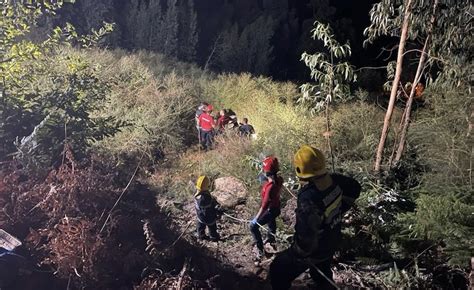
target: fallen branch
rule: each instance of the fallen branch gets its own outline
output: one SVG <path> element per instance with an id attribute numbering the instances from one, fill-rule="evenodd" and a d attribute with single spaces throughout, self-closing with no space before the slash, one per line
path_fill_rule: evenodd
<path id="1" fill-rule="evenodd" d="M 174 242 L 164 250 L 167 250 L 175 245 L 181 238 L 186 232 L 189 227 L 191 224 L 193 220 L 190 220 L 182 232 Z"/>
<path id="2" fill-rule="evenodd" d="M 183 279 L 186 274 L 187 268 L 190 261 L 190 258 L 188 257 L 186 257 L 181 271 L 179 275 L 179 281 L 178 279 L 177 289 L 179 290 L 183 289 L 182 285 Z"/>
<path id="3" fill-rule="evenodd" d="M 133 174 L 132 175 L 128 183 L 118 198 L 113 206 L 110 210 L 106 219 L 100 231 L 99 232 L 100 235 L 105 228 L 107 223 L 111 217 L 111 215 L 113 211 L 118 204 L 125 193 L 131 184 L 135 177 L 137 173 L 140 166 L 142 160 L 144 156 L 144 154 L 143 153 Z"/>
<path id="4" fill-rule="evenodd" d="M 51 196 L 53 193 L 57 193 L 56 186 L 52 185 L 49 192 L 48 193 L 45 198 L 38 203 L 32 208 L 28 211 L 27 215 L 31 214 L 32 211 L 41 206 L 48 201 Z"/>

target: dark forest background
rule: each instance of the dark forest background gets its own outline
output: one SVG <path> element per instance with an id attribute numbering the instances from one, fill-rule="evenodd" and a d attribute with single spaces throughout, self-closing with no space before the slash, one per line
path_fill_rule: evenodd
<path id="1" fill-rule="evenodd" d="M 322 49 L 322 44 L 311 39 L 310 34 L 315 20 L 330 23 L 336 33 L 336 38 L 343 42 L 349 39 L 353 52 L 350 62 L 357 66 L 377 65 L 380 60 L 377 56 L 381 49 L 377 45 L 367 48 L 362 48 L 363 30 L 369 23 L 368 12 L 375 0 L 356 1 L 338 0 L 209 0 L 202 1 L 186 0 L 78 0 L 73 4 L 67 4 L 50 24 L 69 21 L 81 32 L 86 32 L 101 25 L 104 19 L 116 24 L 114 31 L 106 40 L 105 45 L 112 48 L 118 47 L 133 50 L 145 49 L 165 54 L 183 61 L 196 63 L 205 68 L 219 72 L 249 72 L 254 74 L 270 76 L 278 80 L 307 80 L 309 72 L 300 59 L 302 52 L 313 53 Z"/>

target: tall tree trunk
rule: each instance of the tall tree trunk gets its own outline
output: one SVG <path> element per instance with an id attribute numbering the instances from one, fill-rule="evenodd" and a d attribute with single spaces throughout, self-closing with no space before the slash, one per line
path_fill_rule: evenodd
<path id="1" fill-rule="evenodd" d="M 395 131 L 395 135 L 394 138 L 395 140 L 399 140 L 399 136 L 402 129 L 406 113 L 406 107 L 405 110 L 404 110 L 399 123 L 397 131 Z M 388 163 L 388 167 L 391 168 L 392 168 L 393 161 L 395 157 L 397 147 L 397 143 L 395 142 L 394 142 Z M 404 90 L 403 91 L 403 93 L 406 97 L 408 100 L 408 96 Z M 401 83 L 400 86 L 403 89 L 403 87 Z"/>
<path id="2" fill-rule="evenodd" d="M 332 169 L 333 173 L 335 172 L 335 163 L 334 154 L 331 141 L 331 127 L 330 118 L 329 103 L 330 103 L 327 99 L 326 104 L 325 112 L 326 122 L 326 133 L 325 135 L 329 152 L 330 153 Z"/>
<path id="3" fill-rule="evenodd" d="M 404 18 L 402 26 L 400 39 L 397 58 L 397 63 L 395 75 L 392 86 L 391 91 L 389 103 L 384 120 L 384 123 L 378 147 L 376 153 L 376 158 L 374 166 L 374 170 L 377 174 L 380 170 L 385 144 L 394 107 L 398 89 L 398 85 L 401 77 L 403 61 L 403 57 L 405 49 L 405 45 L 408 34 L 409 20 L 411 12 L 412 0 L 407 0 L 404 13 Z"/>
<path id="4" fill-rule="evenodd" d="M 400 160 L 404 151 L 406 142 L 406 137 L 410 121 L 411 114 L 411 110 L 417 86 L 421 78 L 424 69 L 427 56 L 428 52 L 427 53 L 435 20 L 435 15 L 439 0 L 435 0 L 433 6 L 432 16 L 431 16 L 426 38 L 421 54 L 418 65 L 416 73 L 412 85 L 409 97 L 407 101 L 403 123 L 403 126 L 400 135 L 400 139 L 397 151 L 394 160 L 393 165 L 395 166 Z"/>

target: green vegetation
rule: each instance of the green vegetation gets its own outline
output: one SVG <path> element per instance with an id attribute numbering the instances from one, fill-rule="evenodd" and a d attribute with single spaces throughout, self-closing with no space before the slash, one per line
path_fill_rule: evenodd
<path id="1" fill-rule="evenodd" d="M 73 200 L 81 210 L 71 211 L 63 209 L 57 212 L 47 208 L 43 214 L 51 218 L 45 225 L 54 228 L 69 221 L 65 215 L 86 216 L 80 212 L 93 206 L 96 215 L 102 211 L 102 217 L 88 216 L 87 233 L 107 239 L 99 230 L 103 216 L 115 199 L 114 185 L 125 185 L 137 165 L 140 180 L 156 190 L 158 199 L 172 199 L 177 203 L 189 203 L 192 183 L 198 175 L 235 176 L 244 182 L 251 191 L 244 216 L 256 211 L 258 187 L 255 164 L 262 152 L 271 152 L 279 158 L 285 180 L 294 176 L 291 164 L 294 151 L 302 144 L 312 144 L 323 150 L 335 171 L 355 176 L 363 186 L 363 192 L 354 210 L 349 213 L 345 230 L 346 245 L 341 252 L 341 258 L 355 259 L 363 264 L 402 263 L 404 268 L 381 272 L 376 283 L 400 287 L 423 287 L 419 273 L 419 265 L 432 270 L 438 263 L 466 269 L 470 257 L 474 256 L 473 144 L 472 53 L 447 53 L 423 96 L 424 100 L 412 114 L 403 159 L 381 175 L 373 175 L 372 167 L 385 112 L 384 108 L 366 98 L 364 92 L 351 93 L 345 82 L 354 80 L 352 68 L 348 63 L 335 63 L 336 59 L 349 54 L 350 48 L 334 43 L 329 57 L 321 54 L 303 56 L 318 84 L 306 91 L 307 98 L 321 88 L 326 107 L 334 96 L 345 95 L 347 101 L 332 104 L 330 131 L 328 125 L 328 116 L 314 111 L 315 103 L 298 102 L 301 96 L 297 85 L 247 73 L 235 74 L 214 74 L 190 64 L 167 57 L 177 53 L 190 60 L 194 57 L 188 50 L 163 52 L 169 56 L 150 52 L 100 49 L 94 46 L 111 30 L 110 24 L 81 37 L 70 24 L 53 30 L 48 38 L 38 43 L 28 39 L 31 28 L 46 10 L 55 11 L 59 6 L 37 5 L 25 6 L 8 1 L 2 7 L 2 29 L 0 75 L 0 162 L 17 160 L 31 177 L 28 182 L 42 184 L 41 195 L 51 194 L 60 201 Z M 201 152 L 198 148 L 193 114 L 200 101 L 211 102 L 216 109 L 231 108 L 241 118 L 247 116 L 258 134 L 255 140 L 244 139 L 231 132 L 218 136 L 215 150 Z M 37 206 L 44 207 L 44 200 L 33 199 L 20 212 L 10 199 L 0 196 L 0 204 L 6 212 L 0 215 L 0 227 L 12 228 Z M 102 203 L 100 195 L 89 187 L 81 187 L 94 170 L 97 154 L 107 166 L 99 166 L 101 174 L 127 175 L 127 179 L 96 178 L 94 187 L 107 183 L 107 201 Z M 398 125 L 404 118 L 403 109 L 395 106 L 385 145 L 387 152 L 394 152 L 401 129 Z M 180 38 L 183 32 L 176 28 L 176 11 L 168 7 L 153 26 L 169 23 L 175 33 L 169 37 Z M 64 192 L 75 197 L 67 200 L 56 192 L 50 180 L 66 174 Z M 2 183 L 17 170 L 7 166 L 0 173 L 0 193 L 7 196 L 9 189 Z M 247 67 L 234 69 L 264 72 L 266 65 L 249 58 L 252 69 Z M 91 166 L 76 176 L 70 152 L 78 161 Z M 90 204 L 67 189 L 69 181 L 90 199 Z M 96 281 L 94 258 L 90 258 L 88 286 Z M 269 62 L 271 48 L 264 45 L 254 55 L 264 55 L 262 62 Z M 19 184 L 11 200 L 22 202 L 20 177 L 11 184 Z M 249 37 L 251 33 L 244 30 L 240 35 L 225 34 L 226 41 Z M 192 29 L 184 36 L 194 50 L 196 31 Z M 316 32 L 326 29 L 326 38 L 318 37 L 324 41 L 333 42 L 329 27 L 319 25 Z M 74 272 L 62 261 L 61 275 L 67 276 Z M 270 35 L 268 31 L 260 31 L 262 44 L 268 42 Z M 264 28 L 267 18 L 257 18 L 255 25 Z M 465 41 L 462 48 L 470 51 L 473 42 Z M 71 161 L 66 173 L 56 169 Z M 145 20 L 137 14 L 126 21 Z M 135 13 L 144 13 L 143 6 L 137 6 Z M 35 187 L 31 183 L 27 194 L 33 194 Z M 242 50 L 256 50 L 256 47 L 246 46 Z M 137 40 L 149 39 L 137 33 Z M 29 216 L 27 222 L 40 223 Z M 7 211 L 16 219 L 13 223 Z"/>

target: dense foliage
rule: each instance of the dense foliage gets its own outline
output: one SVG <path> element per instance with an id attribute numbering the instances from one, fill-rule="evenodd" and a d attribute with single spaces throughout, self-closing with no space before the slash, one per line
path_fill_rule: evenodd
<path id="1" fill-rule="evenodd" d="M 27 5 L 7 1 L 2 3 L 2 41 L 1 45 L 2 55 L 0 75 L 2 95 L 0 113 L 2 121 L 0 125 L 1 160 L 13 154 L 34 170 L 49 166 L 59 159 L 64 146 L 67 142 L 77 154 L 84 152 L 91 140 L 98 140 L 117 131 L 118 127 L 111 118 L 93 115 L 106 98 L 109 91 L 109 84 L 97 76 L 98 67 L 94 66 L 89 60 L 68 55 L 63 52 L 63 46 L 75 43 L 85 46 L 91 46 L 111 28 L 109 25 L 87 36 L 78 36 L 74 28 L 70 25 L 53 29 L 49 37 L 39 43 L 27 39 L 32 27 L 43 13 L 53 13 L 60 5 L 37 4 Z"/>
<path id="2" fill-rule="evenodd" d="M 378 176 L 372 175 L 372 161 L 383 120 L 384 108 L 367 100 L 368 91 L 351 91 L 347 81 L 353 81 L 353 68 L 346 61 L 351 49 L 339 43 L 327 25 L 317 24 L 313 37 L 323 41 L 306 41 L 326 51 L 304 53 L 303 60 L 311 69 L 313 93 L 323 91 L 322 99 L 298 103 L 302 96 L 297 84 L 289 82 L 276 82 L 267 77 L 243 73 L 212 74 L 206 68 L 212 67 L 239 72 L 267 73 L 278 50 L 274 43 L 278 38 L 284 42 L 292 38 L 290 32 L 280 39 L 274 32 L 291 28 L 295 12 L 282 2 L 263 1 L 256 15 L 243 17 L 228 5 L 222 17 L 233 15 L 240 20 L 222 25 L 215 33 L 204 70 L 193 64 L 175 60 L 197 61 L 202 31 L 192 1 L 126 1 L 127 15 L 110 35 L 111 25 L 100 23 L 114 1 L 105 1 L 77 1 L 82 13 L 98 10 L 85 16 L 85 28 L 105 26 L 82 36 L 69 24 L 50 30 L 47 38 L 38 40 L 32 33 L 37 22 L 46 22 L 60 5 L 38 4 L 22 5 L 15 1 L 2 2 L 2 37 L 0 42 L 1 60 L 0 155 L 3 166 L 0 171 L 0 226 L 30 239 L 27 244 L 37 260 L 55 268 L 59 276 L 81 287 L 93 287 L 94 283 L 117 288 L 119 283 L 140 284 L 140 272 L 148 265 L 156 265 L 156 249 L 153 263 L 147 264 L 143 243 L 140 218 L 157 214 L 153 199 L 163 200 L 172 197 L 172 207 L 189 203 L 193 180 L 200 174 L 238 177 L 252 191 L 241 212 L 246 219 L 257 210 L 259 201 L 256 164 L 263 152 L 278 155 L 284 180 L 295 179 L 291 163 L 293 154 L 300 144 L 311 143 L 332 156 L 333 170 L 353 176 L 364 186 L 356 207 L 345 218 L 345 243 L 338 257 L 338 262 L 356 261 L 355 265 L 389 264 L 387 270 L 380 270 L 368 285 L 376 287 L 429 287 L 435 285 L 437 272 L 449 278 L 452 269 L 462 273 L 473 255 L 473 161 L 472 35 L 453 44 L 453 51 L 443 52 L 443 30 L 469 32 L 473 24 L 461 26 L 470 16 L 465 14 L 454 20 L 446 16 L 435 32 L 430 65 L 425 73 L 428 85 L 412 117 L 404 158 L 393 168 Z M 193 112 L 200 101 L 209 101 L 216 109 L 231 108 L 240 118 L 247 117 L 257 132 L 255 140 L 242 138 L 231 130 L 219 136 L 214 150 L 202 152 L 194 146 L 197 142 Z M 136 176 L 131 172 L 135 167 L 141 182 L 146 183 L 154 192 L 139 188 L 122 204 L 116 188 L 128 186 Z M 328 97 L 344 96 L 345 102 L 332 104 L 330 133 L 328 129 L 328 116 L 313 109 L 319 100 L 328 103 Z M 403 110 L 396 106 L 386 144 L 395 145 Z M 101 49 L 95 47 L 105 36 L 137 51 Z M 146 242 L 154 247 L 158 244 L 148 221 L 143 219 Z M 312 1 L 314 15 L 322 20 L 334 12 L 317 9 L 317 3 L 327 5 L 329 1 Z M 84 251 L 76 253 L 68 240 L 73 238 Z M 113 279 L 114 273 L 133 273 L 132 277 Z M 100 232 L 108 214 L 112 219 L 105 232 Z M 120 255 L 124 255 L 133 269 L 125 269 Z M 285 191 L 282 199 L 291 206 L 292 197 Z M 293 230 L 278 220 L 279 228 L 288 233 Z M 242 239 L 242 246 L 249 246 L 251 239 Z M 140 237 L 135 242 L 130 234 L 137 235 L 137 225 Z M 165 233 L 170 225 L 162 225 L 158 228 Z M 279 17 L 274 17 L 279 10 L 287 11 Z M 325 141 L 329 133 L 332 147 Z M 170 249 L 162 243 L 160 250 Z M 160 215 L 161 223 L 169 222 Z M 129 241 L 122 247 L 121 240 Z"/>

